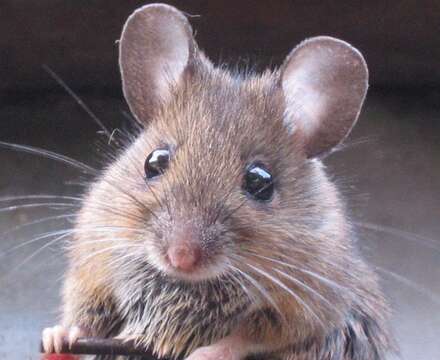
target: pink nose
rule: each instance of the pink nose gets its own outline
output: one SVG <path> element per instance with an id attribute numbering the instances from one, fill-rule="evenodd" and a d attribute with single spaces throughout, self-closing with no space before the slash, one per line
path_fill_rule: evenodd
<path id="1" fill-rule="evenodd" d="M 199 245 L 184 243 L 180 243 L 170 247 L 167 252 L 168 258 L 172 266 L 177 269 L 187 272 L 193 271 L 201 257 L 201 251 Z"/>

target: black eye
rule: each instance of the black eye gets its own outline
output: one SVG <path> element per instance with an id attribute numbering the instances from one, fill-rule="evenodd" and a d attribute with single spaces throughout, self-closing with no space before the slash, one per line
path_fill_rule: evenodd
<path id="1" fill-rule="evenodd" d="M 262 201 L 266 201 L 270 200 L 273 194 L 274 190 L 273 179 L 271 173 L 265 168 L 263 164 L 259 163 L 253 163 L 247 167 L 246 172 L 244 179 L 243 188 L 247 193 L 256 199 Z"/>
<path id="2" fill-rule="evenodd" d="M 162 174 L 167 169 L 170 157 L 169 149 L 158 149 L 150 153 L 147 158 L 144 165 L 145 173 L 147 179 L 153 178 Z"/>

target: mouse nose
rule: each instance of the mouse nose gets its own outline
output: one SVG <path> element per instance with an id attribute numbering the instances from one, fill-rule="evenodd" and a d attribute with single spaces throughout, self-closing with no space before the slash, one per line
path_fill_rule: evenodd
<path id="1" fill-rule="evenodd" d="M 194 270 L 201 257 L 201 251 L 199 246 L 194 244 L 189 244 L 185 243 L 172 246 L 169 248 L 167 253 L 170 264 L 175 268 L 187 272 Z"/>
<path id="2" fill-rule="evenodd" d="M 176 227 L 170 235 L 169 242 L 169 246 L 167 252 L 168 259 L 172 267 L 187 272 L 193 271 L 201 259 L 202 253 L 200 243 L 200 231 L 198 231 L 197 227 L 192 224 L 184 224 Z"/>

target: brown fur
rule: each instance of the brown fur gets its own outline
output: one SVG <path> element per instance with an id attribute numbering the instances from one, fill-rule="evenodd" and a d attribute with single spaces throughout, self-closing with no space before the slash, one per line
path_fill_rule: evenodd
<path id="1" fill-rule="evenodd" d="M 275 85 L 276 74 L 230 76 L 227 72 L 216 70 L 189 74 L 182 86 L 176 89 L 172 103 L 158 111 L 148 128 L 117 162 L 109 167 L 100 181 L 92 187 L 79 216 L 77 226 L 79 233 L 70 252 L 71 264 L 65 287 L 65 323 L 85 326 L 95 335 L 123 334 L 137 336 L 160 355 L 179 354 L 210 343 L 226 335 L 240 320 L 244 322 L 245 333 L 262 346 L 262 350 L 269 351 L 304 342 L 311 337 L 321 339 L 345 327 L 350 315 L 370 317 L 376 328 L 382 329 L 386 311 L 374 277 L 352 249 L 351 236 L 342 204 L 334 187 L 327 179 L 319 162 L 306 160 L 297 142 L 289 136 L 282 123 L 282 101 Z M 245 293 L 236 289 L 227 291 L 228 300 L 222 300 L 225 291 L 219 290 L 218 297 L 213 296 L 214 307 L 237 316 L 223 323 L 221 316 L 215 316 L 209 330 L 196 328 L 205 315 L 193 309 L 216 288 L 226 287 L 221 278 L 208 283 L 185 284 L 158 274 L 147 262 L 146 249 L 123 249 L 104 251 L 84 262 L 84 257 L 113 245 L 104 240 L 109 236 L 104 231 L 94 234 L 87 229 L 103 226 L 124 227 L 117 232 L 120 242 L 130 244 L 150 243 L 159 253 L 164 245 L 162 236 L 173 223 L 164 205 L 160 205 L 156 196 L 170 208 L 172 219 L 195 219 L 206 226 L 215 217 L 225 233 L 213 243 L 209 244 L 205 261 L 212 261 L 215 256 L 242 256 L 251 264 L 269 272 L 302 298 L 324 322 L 324 329 L 288 294 L 263 276 L 235 261 L 235 266 L 252 273 L 262 286 L 267 289 L 282 311 L 283 320 L 263 297 L 257 309 L 271 309 L 270 319 L 252 307 Z M 246 199 L 240 188 L 244 168 L 252 159 L 259 159 L 270 165 L 276 180 L 276 198 L 269 204 L 258 204 Z M 258 254 L 286 261 L 315 272 L 339 284 L 342 289 L 336 289 L 300 272 L 281 266 L 277 267 L 313 288 L 329 301 L 332 307 L 273 271 L 274 264 L 251 254 Z M 146 155 L 165 142 L 174 150 L 170 170 L 151 185 L 150 192 L 143 178 L 143 165 Z M 150 299 L 144 299 L 142 289 L 130 288 L 131 277 L 140 285 L 151 286 L 138 281 L 137 270 L 151 282 L 169 282 Z M 155 327 L 148 327 L 146 305 L 151 313 L 161 311 Z M 126 255 L 126 261 L 137 259 L 128 269 L 121 269 L 116 259 Z M 384 334 L 379 334 L 374 345 L 382 351 L 388 344 Z M 114 311 L 112 320 L 99 315 L 99 308 Z M 121 294 L 121 283 L 127 284 L 126 292 L 132 291 L 130 299 L 121 298 L 129 294 Z M 111 331 L 113 324 L 118 324 L 118 332 Z M 184 327 L 179 321 L 191 323 L 191 327 Z M 247 316 L 244 304 L 252 310 Z M 160 223 L 149 211 L 160 217 Z M 89 244 L 92 239 L 104 241 Z"/>
<path id="2" fill-rule="evenodd" d="M 177 357 L 189 354 L 198 347 L 211 344 L 232 333 L 239 333 L 252 347 L 249 352 L 267 358 L 290 360 L 350 360 L 383 359 L 390 346 L 387 330 L 387 306 L 377 285 L 376 277 L 360 258 L 353 246 L 353 235 L 343 203 L 335 186 L 330 182 L 320 161 L 307 158 L 300 132 L 290 133 L 284 123 L 286 106 L 277 72 L 231 74 L 210 64 L 200 52 L 186 68 L 181 80 L 171 88 L 169 99 L 148 110 L 148 118 L 140 118 L 146 128 L 90 189 L 76 223 L 77 234 L 69 251 L 70 267 L 65 284 L 64 299 L 64 326 L 81 325 L 92 335 L 130 337 L 150 348 L 159 356 Z M 203 253 L 199 271 L 206 279 L 186 278 L 166 270 L 165 257 L 168 235 L 175 225 L 191 221 L 200 230 Z M 244 168 L 255 159 L 267 165 L 275 180 L 275 196 L 269 203 L 259 203 L 249 198 L 241 189 Z M 172 154 L 169 168 L 160 178 L 145 182 L 143 168 L 145 159 L 154 149 L 168 145 Z"/>

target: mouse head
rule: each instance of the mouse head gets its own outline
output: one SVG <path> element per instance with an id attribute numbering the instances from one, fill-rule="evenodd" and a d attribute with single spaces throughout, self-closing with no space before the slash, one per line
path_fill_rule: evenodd
<path id="1" fill-rule="evenodd" d="M 343 216 L 337 194 L 323 173 L 318 157 L 329 152 L 345 138 L 356 121 L 367 90 L 367 69 L 361 54 L 345 42 L 329 37 L 318 37 L 304 41 L 290 53 L 279 70 L 262 74 L 234 73 L 213 66 L 198 48 L 188 21 L 184 15 L 173 7 L 155 4 L 142 7 L 131 15 L 124 27 L 119 45 L 121 70 L 124 95 L 134 116 L 144 129 L 138 137 L 106 172 L 92 190 L 81 217 L 84 221 L 124 227 L 118 237 L 126 256 L 118 259 L 137 259 L 131 263 L 145 264 L 172 277 L 192 281 L 209 279 L 231 271 L 251 272 L 256 263 L 265 257 L 275 259 L 287 254 L 293 264 L 316 262 L 343 247 L 337 243 L 345 230 Z M 111 209 L 98 212 L 99 204 L 111 204 Z"/>

